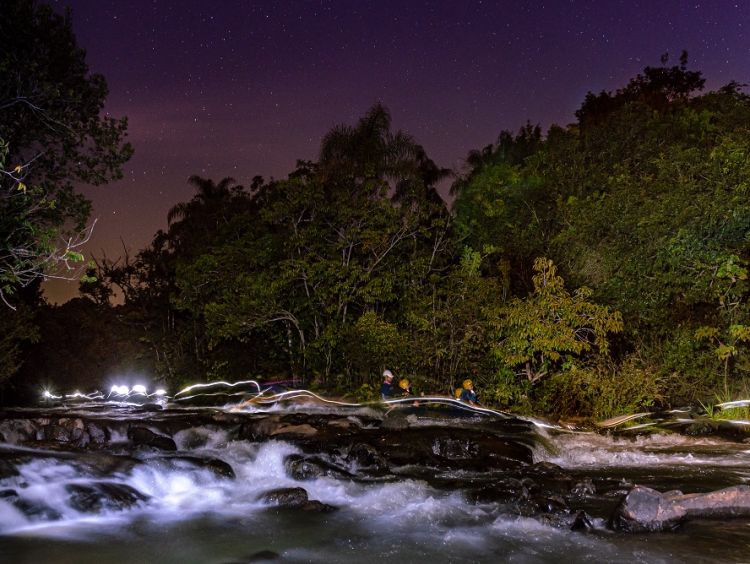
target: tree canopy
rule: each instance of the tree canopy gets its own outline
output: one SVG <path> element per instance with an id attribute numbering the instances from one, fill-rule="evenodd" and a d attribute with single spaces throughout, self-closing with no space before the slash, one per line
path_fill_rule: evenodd
<path id="1" fill-rule="evenodd" d="M 73 189 L 77 183 L 100 184 L 121 177 L 121 166 L 132 154 L 132 147 L 124 141 L 128 121 L 101 114 L 108 91 L 104 76 L 90 73 L 85 61 L 85 52 L 77 46 L 69 15 L 60 15 L 49 6 L 30 0 L 9 0 L 3 3 L 3 14 L 0 20 L 0 134 L 0 298 L 8 303 L 8 297 L 41 276 L 53 274 L 56 266 L 71 269 L 71 263 L 82 260 L 80 246 L 89 234 L 86 224 L 90 210 L 90 203 Z"/>
<path id="2" fill-rule="evenodd" d="M 110 311 L 113 293 L 124 295 L 112 325 L 150 351 L 153 370 L 171 386 L 205 378 L 292 377 L 362 398 L 375 396 L 377 380 L 385 367 L 410 377 L 418 389 L 447 394 L 464 378 L 471 377 L 486 404 L 558 415 L 582 414 L 603 417 L 647 406 L 670 406 L 741 393 L 750 377 L 749 241 L 750 99 L 736 83 L 703 94 L 703 74 L 689 69 L 684 54 L 677 65 L 649 67 L 614 93 L 587 94 L 571 126 L 542 129 L 527 122 L 517 133 L 503 131 L 494 143 L 468 153 L 464 170 L 454 174 L 452 209 L 438 195 L 437 186 L 449 176 L 409 134 L 394 129 L 388 109 L 377 103 L 355 123 L 336 126 L 323 138 L 317 160 L 299 162 L 287 178 L 267 181 L 257 176 L 248 189 L 230 179 L 191 178 L 196 196 L 170 210 L 168 230 L 156 234 L 149 248 L 115 261 L 100 260 L 81 290 L 99 308 Z M 112 346 L 126 348 L 127 339 L 112 339 Z M 80 306 L 78 314 L 90 320 L 90 311 Z"/>

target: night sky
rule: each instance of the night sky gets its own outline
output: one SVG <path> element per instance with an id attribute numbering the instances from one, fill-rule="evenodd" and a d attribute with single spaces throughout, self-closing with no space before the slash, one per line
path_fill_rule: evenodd
<path id="1" fill-rule="evenodd" d="M 93 201 L 97 227 L 87 252 L 114 258 L 121 253 L 121 238 L 132 255 L 148 244 L 157 229 L 166 228 L 167 209 L 192 197 L 194 189 L 185 182 L 192 173 L 219 180 L 227 175 L 248 186 L 253 175 L 281 178 L 292 170 L 297 159 L 316 159 L 321 137 L 336 123 L 354 123 L 375 102 L 383 102 L 391 111 L 394 128 L 411 133 L 439 165 L 459 169 L 468 151 L 492 143 L 502 129 L 516 130 L 528 120 L 543 125 L 570 123 L 587 91 L 616 90 L 647 65 L 658 65 L 660 56 L 667 51 L 675 65 L 682 49 L 688 50 L 691 68 L 703 71 L 710 90 L 732 81 L 750 82 L 750 1 L 617 1 L 613 0 L 497 1 L 351 1 L 59 0 L 53 5 L 72 7 L 74 30 L 92 71 L 105 74 L 110 90 L 106 110 L 113 115 L 129 117 L 129 138 L 136 150 L 121 182 L 82 190 Z M 52 302 L 68 298 L 76 291 L 77 283 L 58 283 L 46 289 Z"/>

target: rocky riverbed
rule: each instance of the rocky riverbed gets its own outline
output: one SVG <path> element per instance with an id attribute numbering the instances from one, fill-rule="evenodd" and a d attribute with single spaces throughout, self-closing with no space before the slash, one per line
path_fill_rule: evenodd
<path id="1" fill-rule="evenodd" d="M 184 552 L 201 534 L 160 557 L 164 561 L 347 561 L 354 550 L 364 562 L 389 555 L 420 561 L 474 561 L 507 553 L 525 561 L 553 560 L 563 550 L 586 560 L 603 551 L 610 560 L 631 561 L 632 552 L 620 549 L 654 539 L 642 549 L 655 559 L 676 559 L 674 536 L 695 527 L 714 527 L 731 517 L 739 526 L 750 521 L 750 488 L 744 485 L 750 474 L 750 447 L 739 433 L 729 437 L 668 435 L 616 437 L 537 425 L 529 420 L 421 407 L 389 410 L 304 408 L 241 412 L 219 408 L 78 406 L 41 409 L 13 409 L 0 412 L 0 552 L 46 561 L 104 561 L 123 562 L 152 557 L 160 542 L 139 528 L 146 522 L 184 541 L 185 530 L 214 531 L 189 553 Z M 66 546 L 76 545 L 75 554 L 48 552 L 28 539 L 41 536 L 51 548 L 63 537 Z M 93 549 L 104 543 L 121 548 L 105 557 Z M 737 556 L 729 546 L 721 555 L 730 561 Z M 236 528 L 247 528 L 250 520 L 252 533 L 239 536 Z M 126 540 L 134 535 L 143 542 L 136 548 Z M 217 536 L 229 535 L 218 549 L 214 543 Z M 701 554 L 688 553 L 680 556 L 700 560 Z M 663 531 L 676 531 L 666 542 Z"/>

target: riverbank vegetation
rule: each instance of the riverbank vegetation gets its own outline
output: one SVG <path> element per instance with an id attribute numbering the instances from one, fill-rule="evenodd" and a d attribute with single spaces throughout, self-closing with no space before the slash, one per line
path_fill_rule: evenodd
<path id="1" fill-rule="evenodd" d="M 678 63 L 649 67 L 615 92 L 588 93 L 571 124 L 543 130 L 528 123 L 517 132 L 501 131 L 496 142 L 468 153 L 464 170 L 452 171 L 439 167 L 410 134 L 394 130 L 388 109 L 376 103 L 357 123 L 338 126 L 323 137 L 317 160 L 300 161 L 284 180 L 256 178 L 246 187 L 231 179 L 190 178 L 196 196 L 170 210 L 167 230 L 156 233 L 149 247 L 116 260 L 96 259 L 81 282 L 81 297 L 59 307 L 40 304 L 38 290 L 6 269 L 0 270 L 1 294 L 17 299 L 17 309 L 3 311 L 3 377 L 7 397 L 20 398 L 51 384 L 59 389 L 104 387 L 114 372 L 142 372 L 172 388 L 205 379 L 292 379 L 331 391 L 372 394 L 385 367 L 409 377 L 417 390 L 448 394 L 466 377 L 473 379 L 483 402 L 496 407 L 561 416 L 586 415 L 602 418 L 633 410 L 708 402 L 711 398 L 747 396 L 750 367 L 750 324 L 748 266 L 750 243 L 750 98 L 736 82 L 704 94 L 702 73 L 689 69 L 684 53 Z M 17 129 L 2 128 L 3 206 L 35 197 L 51 210 L 41 222 L 27 222 L 40 258 L 45 253 L 43 229 L 59 229 L 72 218 L 79 233 L 88 205 L 72 192 L 72 181 L 88 178 L 56 161 L 26 181 L 17 176 L 29 160 L 18 148 L 22 138 L 29 148 L 47 141 L 19 122 Z M 116 177 L 131 148 L 122 144 L 126 122 L 104 120 L 88 133 L 101 136 L 102 149 L 88 154 L 92 182 Z M 87 108 L 100 109 L 107 91 L 100 76 L 86 85 L 97 87 Z M 21 104 L 0 106 L 4 124 L 9 111 L 24 116 Z M 447 204 L 437 191 L 451 186 Z M 3 232 L 17 232 L 17 225 L 3 224 Z M 48 267 L 32 260 L 34 273 Z M 23 209 L 11 217 L 25 222 Z"/>

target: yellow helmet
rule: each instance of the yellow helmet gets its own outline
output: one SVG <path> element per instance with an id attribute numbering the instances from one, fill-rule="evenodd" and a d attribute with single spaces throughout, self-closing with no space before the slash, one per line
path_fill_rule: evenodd
<path id="1" fill-rule="evenodd" d="M 404 378 L 399 381 L 399 387 L 402 389 L 406 390 L 410 387 L 409 386 L 410 383 L 408 379 Z"/>
<path id="2" fill-rule="evenodd" d="M 467 389 L 466 390 L 470 389 L 473 385 L 472 380 L 468 379 L 467 379 L 463 381 L 462 385 L 463 389 Z"/>

